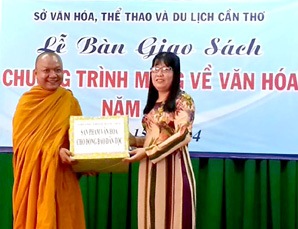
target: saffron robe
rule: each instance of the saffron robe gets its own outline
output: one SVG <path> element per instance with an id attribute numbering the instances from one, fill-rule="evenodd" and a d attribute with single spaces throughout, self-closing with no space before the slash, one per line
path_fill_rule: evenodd
<path id="1" fill-rule="evenodd" d="M 69 90 L 60 87 L 55 91 L 48 91 L 43 89 L 39 86 L 35 86 L 29 91 L 23 94 L 18 103 L 13 120 L 13 164 L 14 174 L 13 197 L 13 205 L 14 229 L 85 229 L 84 208 L 78 179 L 76 175 L 72 170 L 70 165 L 62 164 L 59 155 L 59 149 L 68 145 L 68 139 L 69 119 L 70 115 L 81 115 L 82 113 L 78 102 Z"/>
<path id="2" fill-rule="evenodd" d="M 171 113 L 164 112 L 162 103 L 156 103 L 155 107 L 146 115 L 144 116 L 142 121 L 146 134 L 144 145 L 146 151 L 147 157 L 141 160 L 139 168 L 138 199 L 138 228 L 147 229 L 196 229 L 196 188 L 194 175 L 188 149 L 188 144 L 191 139 L 192 126 L 194 119 L 195 109 L 193 100 L 187 93 L 181 92 L 176 100 L 176 111 Z"/>

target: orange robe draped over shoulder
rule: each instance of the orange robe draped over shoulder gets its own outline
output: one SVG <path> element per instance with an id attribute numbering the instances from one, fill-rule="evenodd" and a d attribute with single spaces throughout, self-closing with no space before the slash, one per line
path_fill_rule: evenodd
<path id="1" fill-rule="evenodd" d="M 14 175 L 13 198 L 14 229 L 85 229 L 84 208 L 79 183 L 76 175 L 69 165 L 62 164 L 59 157 L 59 148 L 68 141 L 69 119 L 70 115 L 81 115 L 81 109 L 78 102 L 71 92 L 61 87 L 54 91 L 47 91 L 38 86 L 35 86 L 21 97 L 17 106 L 13 121 L 13 163 Z"/>

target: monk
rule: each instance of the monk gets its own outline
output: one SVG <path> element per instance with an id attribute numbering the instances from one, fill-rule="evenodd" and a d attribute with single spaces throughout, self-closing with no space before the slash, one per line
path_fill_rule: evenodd
<path id="1" fill-rule="evenodd" d="M 34 72 L 38 85 L 33 87 L 27 92 L 22 95 L 17 106 L 13 119 L 13 168 L 14 174 L 13 197 L 13 229 L 85 229 L 84 209 L 79 182 L 76 173 L 72 171 L 69 147 L 68 128 L 69 130 L 69 117 L 72 115 L 82 115 L 81 109 L 77 100 L 69 90 L 65 89 L 60 86 L 63 80 L 63 65 L 60 56 L 53 52 L 46 52 L 39 55 L 36 60 Z"/>

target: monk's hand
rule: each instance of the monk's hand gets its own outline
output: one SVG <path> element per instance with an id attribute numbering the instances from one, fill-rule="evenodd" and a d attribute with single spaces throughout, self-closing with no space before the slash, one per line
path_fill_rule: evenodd
<path id="1" fill-rule="evenodd" d="M 131 156 L 132 157 L 126 158 L 124 158 L 123 161 L 126 162 L 137 162 L 141 160 L 147 156 L 145 150 L 145 148 L 137 148 L 129 152 Z"/>
<path id="2" fill-rule="evenodd" d="M 60 148 L 59 153 L 60 158 L 62 163 L 65 164 L 70 164 L 70 165 L 74 163 L 74 161 L 75 160 L 71 159 L 72 154 L 68 149 L 64 148 Z"/>

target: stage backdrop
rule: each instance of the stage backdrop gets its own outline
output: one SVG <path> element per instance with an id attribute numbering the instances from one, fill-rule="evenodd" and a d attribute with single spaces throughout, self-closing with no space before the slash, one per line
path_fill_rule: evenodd
<path id="1" fill-rule="evenodd" d="M 11 124 L 16 105 L 21 95 L 36 83 L 33 74 L 35 57 L 43 51 L 50 50 L 59 53 L 64 61 L 65 77 L 63 86 L 71 89 L 80 102 L 84 116 L 129 115 L 130 132 L 137 135 L 143 135 L 141 123 L 142 111 L 145 105 L 151 65 L 154 55 L 161 51 L 171 51 L 177 53 L 181 60 L 181 87 L 193 97 L 196 107 L 196 113 L 190 150 L 194 153 L 215 155 L 220 154 L 240 155 L 254 154 L 262 157 L 291 155 L 294 159 L 298 151 L 297 143 L 298 115 L 298 81 L 297 77 L 298 61 L 298 41 L 297 18 L 298 4 L 297 0 L 254 1 L 82 1 L 54 1 L 2 0 L 1 12 L 0 61 L 1 82 L 0 87 L 0 147 L 12 146 L 12 133 Z"/>

